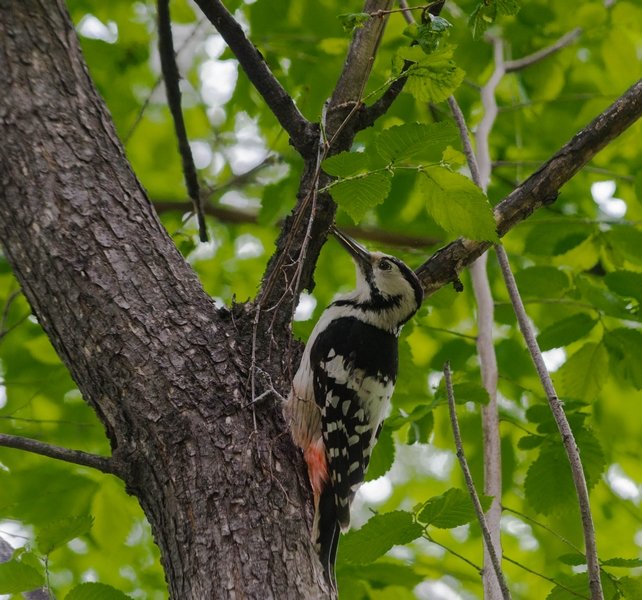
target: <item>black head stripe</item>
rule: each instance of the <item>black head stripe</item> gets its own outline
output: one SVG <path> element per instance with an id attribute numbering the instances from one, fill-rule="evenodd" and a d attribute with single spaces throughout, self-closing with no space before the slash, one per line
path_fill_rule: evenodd
<path id="1" fill-rule="evenodd" d="M 420 307 L 423 301 L 424 295 L 423 288 L 415 272 L 402 261 L 396 257 L 390 256 L 388 258 L 397 265 L 404 278 L 409 282 L 413 289 L 417 306 Z"/>

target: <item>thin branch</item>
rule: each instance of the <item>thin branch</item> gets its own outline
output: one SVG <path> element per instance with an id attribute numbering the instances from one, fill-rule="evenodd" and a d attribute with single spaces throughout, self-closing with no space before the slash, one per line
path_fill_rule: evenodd
<path id="1" fill-rule="evenodd" d="M 582 554 L 582 550 L 578 548 L 578 547 L 556 531 L 548 527 L 548 526 L 517 510 L 506 506 L 507 505 L 502 504 L 502 509 L 508 512 L 512 512 L 521 518 L 526 520 L 543 529 L 559 539 L 561 541 L 575 551 L 580 554 Z"/>
<path id="2" fill-rule="evenodd" d="M 585 600 L 588 600 L 588 598 L 582 594 L 577 592 L 566 586 L 562 583 L 556 580 L 536 571 L 509 557 L 505 555 L 504 558 L 506 561 L 511 563 L 524 570 L 561 588 L 573 595 Z"/>
<path id="3" fill-rule="evenodd" d="M 454 96 L 448 97 L 448 103 L 451 109 L 454 119 L 459 131 L 465 155 L 472 179 L 477 185 L 481 187 L 481 179 L 474 151 L 471 143 L 467 125 L 463 114 Z"/>
<path id="4" fill-rule="evenodd" d="M 187 134 L 181 106 L 180 77 L 176 63 L 169 7 L 169 0 L 157 0 L 158 19 L 159 48 L 161 67 L 164 78 L 168 105 L 173 119 L 186 186 L 198 221 L 199 235 L 201 242 L 207 242 L 208 239 L 197 174 Z"/>
<path id="5" fill-rule="evenodd" d="M 579 452 L 574 436 L 545 364 L 532 326 L 528 318 L 504 249 L 501 245 L 497 245 L 496 250 L 502 272 L 521 331 L 547 397 L 553 415 L 557 424 L 570 465 L 579 505 L 584 534 L 589 582 L 592 600 L 603 600 L 603 595 L 600 579 L 600 569 L 590 504 L 588 490 Z"/>
<path id="6" fill-rule="evenodd" d="M 458 459 L 465 478 L 466 485 L 472 501 L 482 532 L 486 548 L 490 557 L 500 588 L 504 600 L 509 600 L 511 596 L 497 555 L 494 546 L 486 521 L 483 509 L 479 499 L 465 455 L 456 412 L 455 400 L 450 367 L 447 362 L 444 366 L 444 372 L 450 417 L 457 454 Z"/>
<path id="7" fill-rule="evenodd" d="M 194 0 L 208 19 L 221 35 L 236 57 L 249 79 L 260 94 L 279 122 L 288 134 L 294 147 L 304 156 L 315 155 L 314 145 L 317 137 L 314 126 L 302 115 L 291 98 L 269 68 L 262 55 L 246 36 L 240 25 L 228 11 L 220 0 Z"/>
<path id="8" fill-rule="evenodd" d="M 478 574 L 482 575 L 483 569 L 479 566 L 461 554 L 452 549 L 437 541 L 424 530 L 424 538 L 428 541 L 440 547 L 449 553 L 471 566 L 476 570 Z"/>
<path id="9" fill-rule="evenodd" d="M 141 122 L 155 92 L 163 81 L 163 78 L 161 74 L 156 80 L 147 95 L 127 133 L 123 137 L 123 144 L 126 146 Z M 176 52 L 176 56 L 180 55 L 182 51 L 186 48 L 199 31 L 202 26 L 206 21 L 206 18 L 201 18 L 194 27 L 192 31 L 189 35 L 183 42 Z"/>
<path id="10" fill-rule="evenodd" d="M 599 167 L 585 166 L 583 170 L 585 171 L 607 176 L 616 179 L 620 179 L 629 183 L 634 183 L 635 177 L 631 175 L 623 174 L 618 173 L 609 169 Z M 502 160 L 493 162 L 493 168 L 518 167 L 529 167 L 541 165 L 541 161 L 533 161 L 529 160 L 519 161 L 513 161 Z"/>
<path id="11" fill-rule="evenodd" d="M 342 230 L 352 237 L 357 239 L 375 242 L 382 245 L 410 249 L 425 250 L 443 243 L 443 238 L 418 236 L 369 227 L 349 225 L 341 225 Z M 258 212 L 230 208 L 218 205 L 205 205 L 204 210 L 205 214 L 215 217 L 223 223 L 242 224 L 257 224 Z M 154 201 L 153 205 L 159 214 L 175 211 L 182 212 L 186 211 L 185 203 L 181 201 Z M 279 224 L 284 223 L 279 220 Z"/>
<path id="12" fill-rule="evenodd" d="M 536 210 L 555 201 L 560 188 L 602 149 L 637 121 L 642 115 L 642 80 L 640 80 L 561 148 L 558 152 L 493 209 L 500 238 L 516 225 L 524 220 Z M 435 254 L 416 270 L 428 296 L 458 278 L 460 272 L 490 247 L 492 242 L 470 240 L 459 238 Z"/>
<path id="13" fill-rule="evenodd" d="M 13 302 L 22 294 L 22 290 L 18 289 L 10 293 L 5 302 L 0 319 L 0 341 L 8 334 L 22 324 L 31 314 L 27 313 L 10 326 L 8 328 L 6 325 L 10 309 Z"/>
<path id="14" fill-rule="evenodd" d="M 6 434 L 0 433 L 0 446 L 22 450 L 55 459 L 96 469 L 104 473 L 118 475 L 118 471 L 112 458 L 100 456 L 76 450 L 51 445 L 37 440 Z"/>
<path id="15" fill-rule="evenodd" d="M 579 37 L 582 33 L 582 29 L 578 27 L 568 32 L 551 45 L 522 58 L 510 61 L 506 61 L 505 66 L 506 73 L 518 71 L 533 65 L 539 62 L 569 45 Z"/>

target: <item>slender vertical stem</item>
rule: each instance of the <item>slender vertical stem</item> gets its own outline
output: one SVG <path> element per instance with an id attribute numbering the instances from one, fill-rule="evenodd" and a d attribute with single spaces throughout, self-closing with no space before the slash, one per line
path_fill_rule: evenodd
<path id="1" fill-rule="evenodd" d="M 580 458 L 579 450 L 564 411 L 544 362 L 533 328 L 528 318 L 511 269 L 505 249 L 500 245 L 496 245 L 496 251 L 501 269 L 520 328 L 537 371 L 562 438 L 563 444 L 567 454 L 578 499 L 584 535 L 590 591 L 592 600 L 604 600 L 603 592 L 601 587 L 600 572 L 595 534 L 590 505 L 587 485 Z"/>
<path id="2" fill-rule="evenodd" d="M 463 472 L 467 488 L 470 495 L 480 525 L 487 550 L 489 554 L 491 563 L 495 572 L 501 593 L 501 597 L 505 600 L 509 600 L 511 597 L 504 575 L 502 571 L 498 555 L 495 551 L 493 542 L 491 536 L 478 495 L 476 491 L 470 470 L 464 453 L 461 435 L 457 418 L 455 402 L 450 366 L 447 362 L 444 366 L 444 371 L 448 403 L 451 423 L 458 459 Z"/>
<path id="3" fill-rule="evenodd" d="M 487 273 L 487 255 L 485 252 L 471 267 L 470 271 L 477 308 L 477 318 L 478 328 L 477 345 L 483 384 L 489 395 L 489 404 L 481 408 L 484 457 L 484 493 L 495 498 L 486 515 L 495 554 L 502 555 L 500 526 L 502 485 L 501 468 L 501 441 L 499 430 L 497 395 L 498 368 L 493 340 L 494 304 Z M 489 139 L 498 112 L 495 91 L 504 74 L 503 44 L 500 39 L 492 38 L 495 67 L 491 76 L 481 90 L 481 96 L 484 113 L 476 133 L 477 153 L 473 149 L 464 117 L 454 97 L 449 98 L 448 102 L 459 129 L 464 150 L 473 181 L 483 190 L 488 189 L 492 168 Z M 489 570 L 484 570 L 483 582 L 485 599 L 492 600 L 500 597 L 500 582 L 492 577 Z M 490 561 L 489 547 L 484 548 L 484 564 L 488 565 Z"/>

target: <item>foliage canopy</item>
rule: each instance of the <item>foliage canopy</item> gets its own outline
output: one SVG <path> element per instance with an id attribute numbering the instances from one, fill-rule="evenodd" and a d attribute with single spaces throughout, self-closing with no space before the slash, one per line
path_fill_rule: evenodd
<path id="1" fill-rule="evenodd" d="M 324 160 L 323 170 L 337 178 L 328 187 L 339 208 L 337 222 L 415 266 L 455 236 L 496 241 L 491 208 L 642 75 L 642 7 L 634 0 L 569 2 L 549 0 L 462 0 L 447 3 L 439 18 L 409 27 L 399 12 L 391 14 L 364 97 L 370 104 L 407 68 L 405 90 L 375 126 L 360 133 L 351 150 Z M 510 232 L 503 240 L 541 344 L 555 370 L 553 377 L 578 441 L 590 491 L 607 599 L 642 599 L 642 313 L 642 127 L 639 123 L 610 145 L 561 190 L 559 199 Z M 199 243 L 196 224 L 189 211 L 176 142 L 159 76 L 154 2 L 68 0 L 93 80 L 107 103 L 134 170 L 156 204 L 163 223 L 211 296 L 226 304 L 254 297 L 282 221 L 293 208 L 303 162 L 216 32 L 188 0 L 172 0 L 171 6 L 186 124 L 201 181 L 207 186 L 209 243 Z M 339 549 L 338 574 L 341 598 L 480 598 L 481 535 L 456 462 L 440 370 L 450 360 L 467 456 L 479 489 L 483 480 L 480 407 L 489 401 L 481 385 L 476 349 L 475 300 L 466 274 L 463 293 L 447 287 L 428 298 L 417 317 L 405 327 L 400 346 L 400 374 L 392 410 L 374 454 L 367 484 L 357 500 L 355 524 L 369 523 L 345 536 Z M 0 565 L 0 593 L 15 593 L 43 583 L 45 556 L 51 584 L 60 598 L 121 598 L 164 598 L 166 591 L 157 551 L 140 508 L 115 478 L 14 450 L 0 448 L 0 531 L 28 538 L 11 563 Z M 558 432 L 520 335 L 496 262 L 489 260 L 489 275 L 495 303 L 502 450 L 504 567 L 515 598 L 561 600 L 588 596 L 586 576 L 574 567 L 581 563 L 582 534 L 573 484 Z M 83 400 L 21 295 L 4 257 L 0 257 L 0 305 L 5 307 L 0 326 L 0 422 L 2 431 L 100 454 L 110 452 L 101 424 Z M 340 72 L 352 30 L 369 17 L 356 2 L 258 0 L 227 3 L 304 115 L 317 122 Z M 494 171 L 486 196 L 466 176 L 464 152 L 446 100 L 453 92 L 472 130 L 484 115 L 478 91 L 493 71 L 493 51 L 484 34 L 503 40 L 504 58 L 514 61 L 549 46 L 576 27 L 580 37 L 543 60 L 506 74 L 495 91 L 500 110 L 489 139 Z M 353 285 L 353 265 L 332 241 L 323 250 L 315 274 L 316 288 L 304 297 L 293 328 L 302 340 L 334 294 Z M 460 595 L 446 597 L 444 585 Z"/>

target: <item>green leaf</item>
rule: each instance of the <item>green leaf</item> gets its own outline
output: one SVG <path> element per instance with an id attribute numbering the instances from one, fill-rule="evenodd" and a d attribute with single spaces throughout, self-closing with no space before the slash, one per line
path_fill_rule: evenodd
<path id="1" fill-rule="evenodd" d="M 624 225 L 615 226 L 604 234 L 607 241 L 615 252 L 619 253 L 620 257 L 633 263 L 639 264 L 642 263 L 642 231 L 632 226 Z"/>
<path id="2" fill-rule="evenodd" d="M 365 480 L 368 481 L 376 479 L 384 475 L 391 469 L 395 456 L 395 450 L 394 441 L 392 435 L 392 430 L 386 424 L 382 429 L 378 440 L 372 452 Z"/>
<path id="3" fill-rule="evenodd" d="M 373 562 L 388 551 L 395 545 L 407 544 L 421 536 L 423 532 L 423 527 L 414 521 L 411 513 L 400 511 L 394 511 L 389 513 L 374 515 L 360 530 L 351 530 L 343 537 L 339 546 L 340 561 L 350 564 L 367 564 Z"/>
<path id="4" fill-rule="evenodd" d="M 410 93 L 421 102 L 440 102 L 448 98 L 459 86 L 463 80 L 465 72 L 457 66 L 453 59 L 454 47 L 446 46 L 426 56 L 419 46 L 414 46 L 409 48 L 404 48 L 398 51 L 398 56 L 405 61 L 410 61 L 414 63 L 403 74 L 408 78 L 404 87 L 404 92 Z"/>
<path id="5" fill-rule="evenodd" d="M 604 280 L 608 288 L 613 292 L 621 296 L 628 298 L 634 298 L 642 302 L 642 273 L 633 272 L 631 271 L 621 270 L 605 274 Z"/>
<path id="6" fill-rule="evenodd" d="M 557 298 L 565 296 L 570 284 L 568 276 L 562 271 L 554 267 L 546 266 L 535 266 L 521 270 L 515 274 L 515 279 L 519 290 L 522 296 L 539 298 L 540 297 L 548 298 L 553 297 Z"/>
<path id="7" fill-rule="evenodd" d="M 497 8 L 498 12 L 505 15 L 515 15 L 520 10 L 521 6 L 520 2 L 517 0 L 496 0 Z"/>
<path id="8" fill-rule="evenodd" d="M 638 558 L 624 558 L 617 557 L 601 561 L 601 566 L 607 566 L 629 568 L 633 568 L 642 567 L 642 559 Z"/>
<path id="9" fill-rule="evenodd" d="M 378 135 L 375 141 L 375 145 L 378 152 L 385 160 L 391 163 L 408 159 L 437 147 L 439 154 L 446 148 L 446 145 L 456 139 L 458 133 L 450 121 L 443 121 L 438 123 L 428 124 L 409 123 L 388 128 Z"/>
<path id="10" fill-rule="evenodd" d="M 468 22 L 470 28 L 474 39 L 480 39 L 483 34 L 491 24 L 495 21 L 497 14 L 497 8 L 495 3 L 491 1 L 482 0 L 472 12 Z"/>
<path id="11" fill-rule="evenodd" d="M 39 528 L 36 533 L 36 542 L 39 550 L 42 554 L 47 555 L 71 540 L 87 532 L 91 529 L 93 522 L 93 517 L 90 515 L 83 515 L 51 522 Z"/>
<path id="12" fill-rule="evenodd" d="M 542 446 L 538 457 L 529 467 L 524 484 L 526 498 L 533 508 L 539 513 L 548 515 L 565 511 L 577 506 L 576 496 L 570 468 L 567 456 L 558 434 L 554 436 Z M 602 449 L 598 441 L 592 432 L 586 429 L 580 429 L 574 432 L 576 441 L 580 449 L 580 456 L 589 489 L 596 484 L 604 471 L 606 463 Z"/>
<path id="13" fill-rule="evenodd" d="M 633 384 L 636 389 L 642 389 L 642 360 L 639 359 L 642 355 L 642 332 L 633 329 L 623 328 L 619 328 L 605 334 L 604 339 L 605 346 L 620 368 L 621 367 L 626 378 Z"/>
<path id="14" fill-rule="evenodd" d="M 581 573 L 576 575 L 568 576 L 563 575 L 556 578 L 561 585 L 556 585 L 545 599 L 547 600 L 578 600 L 578 595 L 582 598 L 591 598 L 588 581 L 588 577 L 586 573 Z M 617 589 L 608 574 L 601 572 L 601 581 L 605 600 L 616 600 L 620 597 Z"/>
<path id="15" fill-rule="evenodd" d="M 426 54 L 430 54 L 437 50 L 441 41 L 448 37 L 448 29 L 452 27 L 451 23 L 442 17 L 430 15 L 430 19 L 426 22 L 418 25 L 414 25 L 409 27 L 405 30 L 404 34 L 414 39 Z"/>
<path id="16" fill-rule="evenodd" d="M 558 557 L 558 560 L 564 564 L 572 566 L 586 565 L 586 558 L 583 554 L 577 553 L 568 553 Z"/>
<path id="17" fill-rule="evenodd" d="M 562 396 L 587 401 L 591 401 L 598 395 L 608 375 L 608 354 L 604 345 L 600 343 L 587 343 L 568 359 L 555 375 L 560 384 L 559 388 Z"/>
<path id="18" fill-rule="evenodd" d="M 642 204 L 642 171 L 637 171 L 639 172 L 635 175 L 634 182 L 634 188 L 636 197 L 638 202 Z"/>
<path id="19" fill-rule="evenodd" d="M 412 419 L 410 419 L 407 440 L 407 444 L 411 445 L 417 443 L 428 443 L 434 426 L 434 416 L 432 410 L 420 417 Z M 424 409 L 424 406 L 420 406 L 419 409 Z"/>
<path id="20" fill-rule="evenodd" d="M 638 577 L 623 577 L 618 580 L 618 586 L 624 595 L 622 600 L 639 600 L 642 596 L 642 578 Z"/>
<path id="21" fill-rule="evenodd" d="M 112 586 L 101 583 L 92 582 L 90 583 L 84 583 L 77 586 L 70 591 L 65 598 L 65 600 L 131 600 L 131 597 L 125 594 Z"/>
<path id="22" fill-rule="evenodd" d="M 545 440 L 544 436 L 534 435 L 528 435 L 520 438 L 518 442 L 518 448 L 524 450 L 528 450 L 533 449 L 540 446 Z"/>
<path id="23" fill-rule="evenodd" d="M 0 594 L 13 594 L 35 590 L 44 584 L 44 577 L 37 570 L 30 566 L 14 560 L 0 564 Z"/>
<path id="24" fill-rule="evenodd" d="M 584 276 L 577 276 L 576 281 L 577 289 L 581 292 L 583 300 L 586 300 L 596 308 L 608 315 L 620 318 L 636 320 L 640 321 L 641 317 L 637 312 L 637 307 L 630 307 L 631 303 L 620 296 L 611 292 L 603 286 L 601 281 L 596 278 L 591 278 Z"/>
<path id="25" fill-rule="evenodd" d="M 565 346 L 587 335 L 593 328 L 597 322 L 588 315 L 584 313 L 578 313 L 553 324 L 540 333 L 537 338 L 538 343 L 542 352 L 555 348 Z"/>
<path id="26" fill-rule="evenodd" d="M 369 209 L 383 202 L 390 191 L 391 185 L 391 176 L 387 173 L 371 173 L 364 176 L 341 181 L 331 186 L 329 191 L 339 207 L 347 213 L 355 223 L 359 223 Z"/>
<path id="27" fill-rule="evenodd" d="M 463 490 L 456 488 L 451 488 L 443 494 L 429 499 L 425 504 L 417 517 L 420 522 L 439 528 L 448 529 L 454 528 L 472 521 L 477 518 L 472 501 L 468 493 Z M 489 508 L 492 502 L 492 498 L 487 496 L 480 496 L 480 501 L 485 512 Z"/>
<path id="28" fill-rule="evenodd" d="M 362 152 L 343 152 L 326 159 L 322 162 L 322 169 L 330 175 L 340 177 L 347 177 L 367 170 L 369 161 L 367 155 Z"/>
<path id="29" fill-rule="evenodd" d="M 423 575 L 416 572 L 411 566 L 403 564 L 388 562 L 381 560 L 375 564 L 354 566 L 350 565 L 339 566 L 337 573 L 338 578 L 350 578 L 359 579 L 367 581 L 370 586 L 376 589 L 385 588 L 391 586 L 401 586 L 412 589 L 424 579 Z M 342 588 L 341 593 L 343 598 L 344 591 Z"/>
<path id="30" fill-rule="evenodd" d="M 371 14 L 364 12 L 359 12 L 355 13 L 347 13 L 338 15 L 338 19 L 339 19 L 343 28 L 347 32 L 351 32 L 355 29 L 363 27 L 367 21 L 371 18 Z"/>
<path id="31" fill-rule="evenodd" d="M 557 578 L 562 585 L 556 585 L 547 596 L 545 600 L 577 600 L 579 595 L 580 598 L 589 598 L 590 594 L 587 573 L 582 573 L 571 576 L 562 576 Z"/>
<path id="32" fill-rule="evenodd" d="M 482 191 L 471 181 L 464 176 L 442 167 L 428 167 L 422 171 L 423 175 L 420 179 L 421 191 L 425 194 L 427 210 L 438 225 L 450 233 L 471 239 L 497 241 L 496 224 L 491 207 Z"/>

